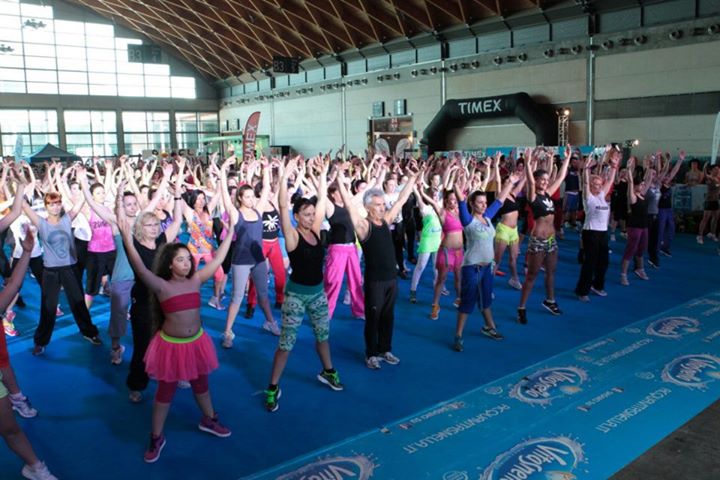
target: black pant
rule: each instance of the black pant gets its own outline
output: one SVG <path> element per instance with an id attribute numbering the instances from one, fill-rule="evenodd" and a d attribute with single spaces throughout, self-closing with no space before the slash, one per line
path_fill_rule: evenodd
<path id="1" fill-rule="evenodd" d="M 364 286 L 365 323 L 364 334 L 367 358 L 392 351 L 392 337 L 394 325 L 394 309 L 397 293 L 397 280 L 375 281 L 365 279 Z"/>
<path id="2" fill-rule="evenodd" d="M 580 296 L 585 296 L 589 294 L 591 286 L 598 290 L 604 290 L 605 276 L 608 268 L 609 260 L 608 236 L 606 231 L 582 230 L 582 240 L 584 256 L 579 279 L 576 286 L 575 293 Z"/>
<path id="3" fill-rule="evenodd" d="M 654 264 L 659 266 L 659 258 L 658 254 L 659 242 L 659 222 L 657 214 L 648 214 L 649 231 L 648 234 L 648 252 L 649 260 Z"/>
<path id="4" fill-rule="evenodd" d="M 130 316 L 132 329 L 133 345 L 133 352 L 128 377 L 127 375 L 126 384 L 129 389 L 135 391 L 141 391 L 146 389 L 149 382 L 149 378 L 146 372 L 144 358 L 148 346 L 153 335 L 152 326 L 151 310 L 149 305 L 142 305 L 133 303 L 130 309 Z"/>
<path id="5" fill-rule="evenodd" d="M 393 224 L 395 228 L 391 231 L 397 265 L 399 271 L 404 271 L 404 256 L 403 251 L 405 242 L 404 233 L 404 223 L 403 221 Z"/>
<path id="6" fill-rule="evenodd" d="M 403 220 L 404 226 L 405 234 L 407 245 L 408 256 L 408 260 L 412 261 L 416 261 L 415 245 L 416 239 L 417 230 L 416 226 L 415 219 L 411 216 L 409 220 Z"/>
<path id="7" fill-rule="evenodd" d="M 42 286 L 42 278 L 44 269 L 43 262 L 43 258 L 40 254 L 40 256 L 30 258 L 29 267 L 36 281 L 41 288 Z M 15 266 L 20 259 L 13 258 L 10 265 L 10 274 L 14 271 Z"/>
<path id="8" fill-rule="evenodd" d="M 5 247 L 7 233 L 9 229 L 0 232 L 0 274 L 4 278 L 9 278 L 11 274 L 10 264 L 4 250 L 4 245 Z"/>
<path id="9" fill-rule="evenodd" d="M 82 240 L 75 238 L 76 255 L 77 259 L 76 268 L 78 272 L 79 277 L 82 283 L 83 276 L 85 272 L 87 258 L 88 256 L 88 241 Z"/>
<path id="10" fill-rule="evenodd" d="M 98 335 L 98 329 L 93 323 L 85 303 L 82 287 L 75 265 L 60 267 L 44 267 L 41 286 L 42 296 L 42 301 L 40 321 L 34 336 L 35 345 L 46 346 L 50 341 L 55 325 L 60 287 L 64 288 L 74 319 L 83 336 L 94 337 Z"/>

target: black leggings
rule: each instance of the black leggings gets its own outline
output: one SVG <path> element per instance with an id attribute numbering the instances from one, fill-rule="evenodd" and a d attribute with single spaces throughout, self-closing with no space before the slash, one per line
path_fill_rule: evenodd
<path id="1" fill-rule="evenodd" d="M 396 261 L 399 271 L 404 271 L 404 256 L 403 252 L 405 243 L 404 233 L 405 235 L 404 222 L 402 221 L 394 224 L 394 228 L 391 232 L 395 253 Z"/>
<path id="2" fill-rule="evenodd" d="M 149 382 L 149 378 L 145 370 L 145 366 L 144 357 L 149 344 L 153 336 L 150 305 L 133 303 L 130 309 L 130 317 L 132 329 L 133 345 L 133 352 L 128 376 L 126 380 L 126 384 L 130 391 L 142 391 L 146 389 Z"/>
<path id="3" fill-rule="evenodd" d="M 366 279 L 364 285 L 365 325 L 364 333 L 367 358 L 391 351 L 394 322 L 394 308 L 397 295 L 397 280 L 377 281 L 370 281 Z"/>
<path id="4" fill-rule="evenodd" d="M 575 293 L 580 296 L 588 296 L 591 287 L 600 290 L 604 290 L 605 276 L 608 268 L 609 260 L 609 255 L 608 236 L 606 231 L 582 230 L 582 239 L 584 256 L 579 278 L 576 286 Z"/>

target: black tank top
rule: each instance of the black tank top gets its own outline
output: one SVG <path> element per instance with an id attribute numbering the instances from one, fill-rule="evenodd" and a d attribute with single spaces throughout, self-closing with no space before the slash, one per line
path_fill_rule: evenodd
<path id="1" fill-rule="evenodd" d="M 643 199 L 637 198 L 636 202 L 630 206 L 630 214 L 627 223 L 627 227 L 636 228 L 648 228 L 648 203 L 647 198 Z"/>
<path id="2" fill-rule="evenodd" d="M 550 215 L 554 214 L 554 203 L 550 196 L 546 194 L 536 194 L 535 199 L 530 205 L 534 218 L 537 219 Z"/>
<path id="3" fill-rule="evenodd" d="M 662 185 L 660 189 L 661 195 L 658 204 L 658 208 L 664 209 L 668 209 L 672 208 L 672 189 L 668 186 Z"/>
<path id="4" fill-rule="evenodd" d="M 381 226 L 375 225 L 372 221 L 368 221 L 370 228 L 368 236 L 361 244 L 365 257 L 365 281 L 386 281 L 395 279 L 397 273 L 393 242 L 391 232 L 387 223 L 383 221 Z"/>
<path id="5" fill-rule="evenodd" d="M 355 239 L 354 230 L 350 215 L 347 209 L 336 204 L 334 204 L 334 213 L 328 220 L 330 224 L 329 243 L 332 244 L 343 244 L 354 243 Z"/>
<path id="6" fill-rule="evenodd" d="M 291 281 L 299 285 L 312 286 L 316 286 L 323 283 L 323 269 L 324 249 L 318 236 L 313 232 L 311 232 L 316 240 L 316 245 L 311 245 L 304 239 L 303 235 L 298 232 L 298 244 L 294 250 L 288 252 L 288 256 L 292 270 L 290 277 Z"/>
<path id="7" fill-rule="evenodd" d="M 508 196 L 504 202 L 501 208 L 498 212 L 498 215 L 502 216 L 503 215 L 517 211 L 519 211 L 519 205 L 517 201 L 514 197 Z"/>
<path id="8" fill-rule="evenodd" d="M 267 211 L 262 213 L 263 232 L 262 235 L 263 240 L 274 240 L 278 238 L 279 222 L 279 215 L 276 209 L 274 207 L 271 211 Z"/>

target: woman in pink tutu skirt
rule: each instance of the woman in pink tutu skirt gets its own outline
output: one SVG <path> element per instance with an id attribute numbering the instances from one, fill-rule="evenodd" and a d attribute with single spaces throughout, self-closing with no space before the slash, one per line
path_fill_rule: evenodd
<path id="1" fill-rule="evenodd" d="M 159 383 L 153 405 L 151 438 L 149 446 L 143 457 L 147 463 L 157 462 L 166 443 L 163 428 L 178 382 L 182 380 L 189 380 L 196 400 L 203 414 L 198 426 L 200 430 L 221 437 L 228 437 L 232 432 L 220 423 L 213 408 L 208 385 L 208 374 L 218 368 L 218 360 L 212 341 L 201 325 L 200 312 L 200 288 L 221 265 L 230 247 L 233 235 L 228 235 L 221 244 L 215 257 L 202 269 L 196 272 L 190 252 L 185 245 L 177 243 L 165 244 L 157 254 L 153 271 L 147 270 L 133 243 L 131 225 L 127 219 L 118 219 L 118 226 L 122 234 L 128 258 L 137 275 L 156 296 L 162 314 L 158 313 L 156 332 L 145 354 L 146 372 Z M 122 184 L 119 191 L 123 191 Z"/>

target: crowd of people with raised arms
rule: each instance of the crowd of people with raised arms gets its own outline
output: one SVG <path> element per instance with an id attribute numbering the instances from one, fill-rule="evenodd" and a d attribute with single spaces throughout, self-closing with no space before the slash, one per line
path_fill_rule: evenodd
<path id="1" fill-rule="evenodd" d="M 234 348 L 234 322 L 247 295 L 245 317 L 254 318 L 256 305 L 263 320 L 261 328 L 278 337 L 263 404 L 270 413 L 279 409 L 281 378 L 305 316 L 309 317 L 321 366 L 317 380 L 337 392 L 344 388 L 331 357 L 330 328 L 347 272 L 346 303 L 353 317 L 364 320 L 365 364 L 371 370 L 401 363 L 392 346 L 397 297 L 427 306 L 428 318 L 438 320 L 443 296 L 454 294 L 455 335 L 448 335 L 448 346 L 460 353 L 464 349 L 463 331 L 477 304 L 483 323 L 481 333 L 493 340 L 504 339 L 492 315 L 494 277 L 505 277 L 518 294 L 516 321 L 524 325 L 543 308 L 553 315 L 563 314 L 554 288 L 560 242 L 567 227 L 580 231 L 579 269 L 575 295 L 582 302 L 605 296 L 610 245 L 618 227 L 626 240 L 617 285 L 650 280 L 644 264 L 659 269 L 661 256 L 672 257 L 674 222 L 671 187 L 686 156 L 682 152 L 675 162 L 663 152 L 624 162 L 620 150 L 611 146 L 586 155 L 568 145 L 561 150 L 542 147 L 484 158 L 455 155 L 406 160 L 370 153 L 363 157 L 322 154 L 312 158 L 263 158 L 240 161 L 231 150 L 224 161 L 173 156 L 137 164 L 125 157 L 83 164 L 47 164 L 40 177 L 27 163 L 4 160 L 0 179 L 5 215 L 0 220 L 0 232 L 11 231 L 14 247 L 10 261 L 0 254 L 5 286 L 0 295 L 5 335 L 0 335 L 0 434 L 25 464 L 21 474 L 30 479 L 55 479 L 36 455 L 12 413 L 31 418 L 38 414 L 20 388 L 9 359 L 5 337 L 18 335 L 13 320 L 24 303 L 19 293 L 28 265 L 43 294 L 31 354 L 41 357 L 50 346 L 62 289 L 81 335 L 93 346 L 103 346 L 102 334 L 88 312 L 97 294 L 110 296 L 109 359 L 114 366 L 124 363 L 128 319 L 131 326 L 132 353 L 126 380 L 130 402 L 141 403 L 151 379 L 156 381 L 150 439 L 144 461 L 157 462 L 166 443 L 163 428 L 177 387 L 191 388 L 201 412 L 198 429 L 223 438 L 232 434 L 213 410 L 208 377 L 219 365 L 215 347 Z M 688 184 L 707 184 L 707 195 L 696 241 L 717 240 L 720 167 L 691 162 L 686 177 Z M 226 314 L 225 324 L 212 326 L 223 333 L 212 339 L 200 316 L 202 284 L 213 279 L 213 291 L 206 304 Z M 542 274 L 546 296 L 538 307 L 527 304 L 537 278 Z M 432 294 L 423 299 L 417 289 L 427 269 L 432 270 Z M 270 271 L 274 280 L 274 305 L 269 298 Z"/>

